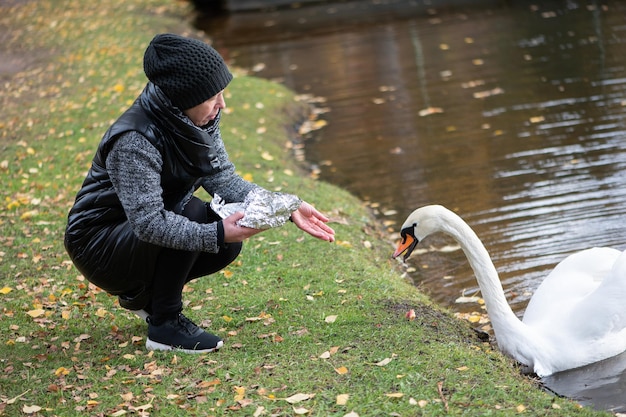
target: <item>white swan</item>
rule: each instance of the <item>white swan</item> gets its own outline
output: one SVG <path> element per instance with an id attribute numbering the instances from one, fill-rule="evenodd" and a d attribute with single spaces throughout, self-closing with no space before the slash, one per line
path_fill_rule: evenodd
<path id="1" fill-rule="evenodd" d="M 450 235 L 460 244 L 477 278 L 499 348 L 517 361 L 532 368 L 537 375 L 546 376 L 557 372 L 579 367 L 611 357 L 626 350 L 626 253 L 610 248 L 592 248 L 571 255 L 558 264 L 538 288 L 528 305 L 522 321 L 518 319 L 508 304 L 496 270 L 485 247 L 471 228 L 456 214 L 441 206 L 433 205 L 419 208 L 409 215 L 401 229 L 401 241 L 392 257 L 396 258 L 403 253 L 405 261 L 420 240 L 435 232 L 442 232 Z"/>

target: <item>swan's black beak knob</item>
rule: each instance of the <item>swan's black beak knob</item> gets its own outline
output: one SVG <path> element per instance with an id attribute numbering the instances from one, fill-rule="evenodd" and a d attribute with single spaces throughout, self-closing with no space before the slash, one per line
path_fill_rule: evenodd
<path id="1" fill-rule="evenodd" d="M 397 248 L 391 258 L 396 258 L 404 252 L 404 260 L 408 259 L 411 254 L 419 242 L 413 234 L 413 228 L 408 228 L 401 231 L 401 235 L 402 239 L 398 244 Z"/>

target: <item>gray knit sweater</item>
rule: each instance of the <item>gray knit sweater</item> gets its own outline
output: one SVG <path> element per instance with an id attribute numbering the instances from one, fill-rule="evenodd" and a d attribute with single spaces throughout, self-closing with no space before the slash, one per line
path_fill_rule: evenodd
<path id="1" fill-rule="evenodd" d="M 165 210 L 162 198 L 162 189 L 160 184 L 161 170 L 163 162 L 159 151 L 143 136 L 139 132 L 131 131 L 119 136 L 106 159 L 106 165 L 110 178 L 132 228 L 139 239 L 157 245 L 182 250 L 218 253 L 219 247 L 217 223 L 202 224 L 192 221 L 181 215 Z M 229 159 L 222 140 L 218 139 L 214 143 L 221 166 L 215 173 L 202 179 L 202 186 L 211 195 L 218 194 L 228 202 L 241 202 L 252 189 L 258 186 L 243 179 L 235 173 L 235 167 Z M 191 192 L 186 199 L 191 198 Z"/>

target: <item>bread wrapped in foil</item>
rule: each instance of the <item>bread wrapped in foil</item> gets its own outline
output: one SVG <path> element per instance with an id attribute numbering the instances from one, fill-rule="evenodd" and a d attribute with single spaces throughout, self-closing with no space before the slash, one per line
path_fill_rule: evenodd
<path id="1" fill-rule="evenodd" d="M 237 222 L 241 226 L 258 229 L 267 229 L 284 225 L 289 219 L 292 213 L 299 208 L 302 202 L 297 196 L 291 194 L 276 192 L 272 192 L 259 187 L 254 189 L 248 194 L 243 202 L 237 203 L 226 203 L 219 195 L 215 194 L 210 204 L 212 210 L 221 217 L 225 218 L 236 212 L 244 212 L 244 217 Z"/>

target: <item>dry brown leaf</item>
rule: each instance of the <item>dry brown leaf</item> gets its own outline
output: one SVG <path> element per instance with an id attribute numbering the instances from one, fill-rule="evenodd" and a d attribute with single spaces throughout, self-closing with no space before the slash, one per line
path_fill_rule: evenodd
<path id="1" fill-rule="evenodd" d="M 314 394 L 310 394 L 298 393 L 284 399 L 291 404 L 294 404 L 303 401 L 308 400 L 314 397 L 316 395 Z"/>
<path id="2" fill-rule="evenodd" d="M 428 107 L 428 108 L 420 110 L 418 114 L 422 117 L 434 114 L 443 113 L 443 109 L 436 107 Z"/>
<path id="3" fill-rule="evenodd" d="M 40 406 L 34 405 L 24 405 L 22 409 L 22 411 L 26 414 L 33 414 L 38 412 L 42 409 Z"/>
<path id="4" fill-rule="evenodd" d="M 120 398 L 121 396 L 124 401 L 132 401 L 132 400 L 135 396 L 132 392 L 128 392 L 124 394 L 120 394 Z"/>
<path id="5" fill-rule="evenodd" d="M 386 358 L 374 364 L 377 366 L 383 367 L 384 366 L 388 364 L 392 361 L 392 358 Z"/>
<path id="6" fill-rule="evenodd" d="M 5 401 L 7 405 L 8 404 L 12 404 L 16 402 L 19 399 L 25 395 L 30 391 L 30 389 L 17 396 L 12 398 Z"/>
<path id="7" fill-rule="evenodd" d="M 202 381 L 197 384 L 196 385 L 197 388 L 207 388 L 213 386 L 219 385 L 221 382 L 219 378 L 217 378 L 210 381 Z"/>
<path id="8" fill-rule="evenodd" d="M 325 322 L 328 323 L 334 323 L 336 320 L 338 316 L 336 315 L 330 315 L 325 318 Z"/>
<path id="9" fill-rule="evenodd" d="M 137 407 L 133 407 L 133 410 L 140 411 L 140 412 L 144 412 L 149 409 L 152 408 L 152 404 L 145 404 Z"/>

